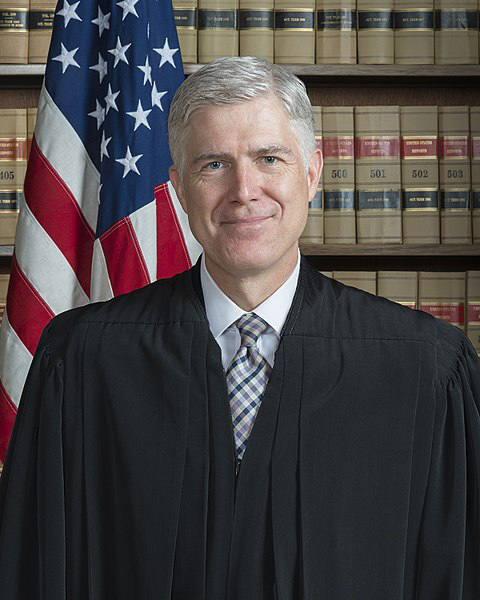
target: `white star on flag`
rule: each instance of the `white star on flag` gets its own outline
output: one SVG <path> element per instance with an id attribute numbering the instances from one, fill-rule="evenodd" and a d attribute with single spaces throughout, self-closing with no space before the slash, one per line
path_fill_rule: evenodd
<path id="1" fill-rule="evenodd" d="M 94 23 L 92 24 L 98 25 L 99 29 L 99 37 L 101 37 L 105 29 L 109 30 L 110 26 L 109 20 L 112 13 L 108 13 L 104 15 L 100 7 L 98 7 L 98 17 L 90 22 Z"/>
<path id="2" fill-rule="evenodd" d="M 108 86 L 108 93 L 106 97 L 105 96 L 106 108 L 106 113 L 107 115 L 110 109 L 111 108 L 117 111 L 119 110 L 116 104 L 115 100 L 120 93 L 120 91 L 118 91 L 114 93 L 112 91 L 110 83 Z"/>
<path id="3" fill-rule="evenodd" d="M 128 65 L 129 63 L 126 57 L 126 52 L 131 45 L 130 43 L 122 47 L 119 36 L 117 36 L 116 48 L 107 51 L 115 56 L 114 67 L 115 68 L 120 60 L 124 62 Z"/>
<path id="4" fill-rule="evenodd" d="M 145 65 L 138 65 L 137 68 L 139 68 L 144 74 L 144 78 L 143 85 L 145 85 L 148 80 L 150 84 L 152 84 L 152 80 L 151 75 L 152 68 L 149 64 L 149 59 L 147 54 Z"/>
<path id="5" fill-rule="evenodd" d="M 78 47 L 70 51 L 69 52 L 61 42 L 61 54 L 51 59 L 58 61 L 62 63 L 62 73 L 65 73 L 66 69 L 71 65 L 80 68 L 80 66 L 73 57 L 78 50 Z"/>
<path id="6" fill-rule="evenodd" d="M 158 53 L 161 57 L 161 62 L 160 60 L 159 68 L 163 66 L 167 62 L 171 64 L 175 69 L 176 67 L 173 56 L 177 51 L 178 53 L 178 48 L 174 49 L 170 49 L 168 41 L 168 37 L 167 37 L 163 48 L 154 48 L 153 50 Z"/>
<path id="7" fill-rule="evenodd" d="M 154 81 L 151 96 L 152 106 L 158 106 L 163 112 L 163 108 L 161 102 L 161 98 L 168 93 L 167 92 L 167 91 L 158 92 L 156 87 L 156 83 Z"/>
<path id="8" fill-rule="evenodd" d="M 126 17 L 129 13 L 133 14 L 135 17 L 139 18 L 135 8 L 135 4 L 140 0 L 122 0 L 121 2 L 117 2 L 117 5 L 121 7 L 123 9 L 122 22 Z"/>
<path id="9" fill-rule="evenodd" d="M 107 61 L 104 60 L 100 53 L 98 53 L 98 64 L 89 67 L 89 69 L 98 71 L 100 84 L 107 73 Z"/>
<path id="10" fill-rule="evenodd" d="M 123 178 L 131 171 L 133 171 L 139 175 L 141 175 L 136 166 L 136 162 L 144 155 L 142 154 L 136 156 L 132 156 L 129 146 L 127 146 L 127 150 L 125 158 L 121 159 L 114 159 L 124 166 L 124 172 L 122 178 Z"/>
<path id="11" fill-rule="evenodd" d="M 97 130 L 99 129 L 105 119 L 105 110 L 100 104 L 97 99 L 96 102 L 96 110 L 88 114 L 88 115 L 97 119 Z"/>
<path id="12" fill-rule="evenodd" d="M 101 146 L 100 148 L 101 154 L 100 159 L 102 163 L 103 159 L 103 155 L 109 158 L 109 155 L 107 149 L 108 143 L 111 141 L 112 137 L 111 137 L 107 139 L 105 137 L 105 132 L 103 129 L 102 134 Z"/>
<path id="13" fill-rule="evenodd" d="M 56 13 L 64 17 L 64 25 L 66 29 L 71 19 L 82 21 L 82 20 L 76 12 L 76 9 L 80 3 L 79 1 L 71 5 L 65 0 L 64 0 L 63 9 Z"/>
<path id="14" fill-rule="evenodd" d="M 149 130 L 151 128 L 147 120 L 147 118 L 150 113 L 152 109 L 145 110 L 144 111 L 141 102 L 139 99 L 136 111 L 128 112 L 126 114 L 134 118 L 135 118 L 135 122 L 134 131 L 136 131 L 139 126 L 142 125 L 146 126 Z"/>

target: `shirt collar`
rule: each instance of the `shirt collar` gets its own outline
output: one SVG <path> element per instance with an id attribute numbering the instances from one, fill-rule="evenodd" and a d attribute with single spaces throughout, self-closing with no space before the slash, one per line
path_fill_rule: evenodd
<path id="1" fill-rule="evenodd" d="M 201 258 L 200 278 L 207 316 L 211 332 L 216 340 L 221 334 L 246 312 L 237 306 L 220 288 L 213 279 L 206 268 L 204 254 Z M 279 337 L 292 303 L 297 285 L 300 267 L 300 253 L 298 253 L 297 263 L 291 275 L 274 293 L 253 310 L 256 314 L 266 321 Z"/>

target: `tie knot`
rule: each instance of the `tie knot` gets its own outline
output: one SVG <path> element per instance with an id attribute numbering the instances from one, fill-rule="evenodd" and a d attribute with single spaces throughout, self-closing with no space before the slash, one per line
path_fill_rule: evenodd
<path id="1" fill-rule="evenodd" d="M 254 313 L 243 314 L 237 321 L 236 325 L 239 331 L 241 338 L 241 346 L 247 347 L 256 346 L 259 336 L 270 326 L 263 319 Z"/>

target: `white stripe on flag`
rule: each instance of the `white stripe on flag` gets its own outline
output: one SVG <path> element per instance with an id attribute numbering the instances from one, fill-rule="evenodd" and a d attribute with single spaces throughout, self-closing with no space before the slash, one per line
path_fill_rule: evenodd
<path id="1" fill-rule="evenodd" d="M 172 184 L 169 179 L 168 184 L 168 189 L 177 217 L 180 226 L 184 237 L 190 259 L 192 264 L 196 262 L 203 250 L 201 246 L 191 232 L 188 221 L 188 216 L 182 208 Z"/>
<path id="2" fill-rule="evenodd" d="M 92 264 L 91 287 L 90 292 L 91 302 L 103 301 L 111 299 L 114 296 L 108 273 L 106 262 L 100 240 L 96 238 L 94 245 Z"/>
<path id="3" fill-rule="evenodd" d="M 98 211 L 98 192 L 100 181 L 100 175 L 90 159 L 79 137 L 69 122 L 56 105 L 43 85 L 39 101 L 35 133 L 35 139 L 40 149 L 59 176 L 65 183 L 75 198 L 92 230 L 96 231 Z"/>
<path id="4" fill-rule="evenodd" d="M 133 213 L 129 217 L 133 227 L 139 243 L 141 251 L 147 267 L 151 282 L 156 281 L 157 261 L 157 235 L 156 202 L 154 200 Z"/>
<path id="5" fill-rule="evenodd" d="M 35 218 L 28 206 L 22 200 L 16 236 L 16 248 L 15 253 L 19 266 L 30 282 L 53 312 L 57 314 L 66 310 L 88 303 L 89 299 L 82 288 L 73 269 L 63 254 Z"/>
<path id="6" fill-rule="evenodd" d="M 0 378 L 7 393 L 12 401 L 18 407 L 22 390 L 26 379 L 31 362 L 32 356 L 9 323 L 8 318 L 7 310 L 5 310 L 0 331 Z"/>

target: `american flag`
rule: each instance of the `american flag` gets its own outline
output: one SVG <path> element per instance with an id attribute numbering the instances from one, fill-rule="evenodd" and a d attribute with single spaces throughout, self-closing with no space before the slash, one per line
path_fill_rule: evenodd
<path id="1" fill-rule="evenodd" d="M 21 205 L 6 308 L 0 336 L 0 461 L 4 461 L 9 438 L 24 382 L 42 330 L 54 315 L 73 307 L 112 297 L 189 268 L 200 252 L 200 247 L 191 234 L 186 219 L 169 181 L 168 171 L 171 161 L 167 137 L 167 122 L 170 103 L 177 88 L 184 78 L 171 0 L 80 0 L 69 4 L 68 0 L 60 0 L 57 6 L 45 78 L 39 102 L 36 128 L 25 181 L 25 198 Z"/>

